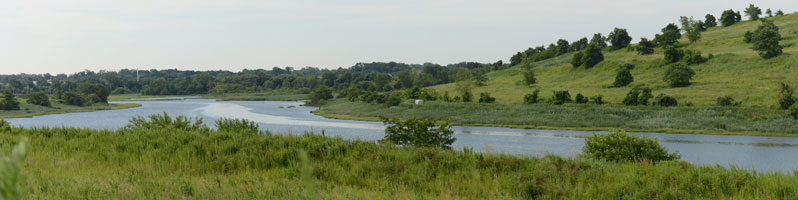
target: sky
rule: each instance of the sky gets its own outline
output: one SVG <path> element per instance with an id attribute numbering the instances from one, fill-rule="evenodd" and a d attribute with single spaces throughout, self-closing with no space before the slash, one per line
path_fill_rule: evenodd
<path id="1" fill-rule="evenodd" d="M 798 11 L 798 0 L 761 0 L 756 2 L 733 0 L 607 0 L 603 1 L 587 0 L 560 1 L 556 0 L 410 0 L 397 1 L 377 0 L 146 0 L 125 1 L 109 0 L 0 0 L 0 74 L 74 73 L 85 70 L 155 69 L 208 70 L 239 70 L 290 66 L 296 68 L 309 66 L 321 68 L 349 67 L 359 62 L 390 62 L 447 64 L 468 61 L 484 62 L 507 61 L 512 54 L 530 47 L 546 45 L 562 38 L 571 41 L 599 32 L 605 35 L 615 27 L 626 28 L 635 41 L 642 37 L 650 38 L 668 23 L 677 23 L 680 16 L 693 16 L 702 20 L 708 12 L 719 18 L 722 11 L 731 8 L 738 11 L 753 3 L 762 8 L 782 9 L 786 14 Z"/>

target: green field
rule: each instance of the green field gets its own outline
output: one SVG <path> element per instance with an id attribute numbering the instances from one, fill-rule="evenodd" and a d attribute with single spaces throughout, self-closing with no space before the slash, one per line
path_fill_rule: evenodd
<path id="1" fill-rule="evenodd" d="M 778 82 L 784 82 L 798 88 L 798 48 L 798 13 L 771 18 L 780 29 L 784 54 L 773 59 L 764 59 L 758 56 L 757 52 L 750 49 L 753 45 L 742 42 L 745 31 L 753 31 L 762 22 L 756 21 L 746 21 L 737 23 L 729 27 L 714 27 L 702 33 L 702 39 L 691 45 L 684 36 L 680 41 L 682 48 L 702 51 L 703 55 L 713 54 L 714 58 L 705 63 L 691 66 L 696 73 L 691 86 L 683 88 L 670 88 L 662 80 L 666 66 L 661 48 L 656 48 L 653 55 L 639 55 L 635 52 L 624 49 L 613 51 L 604 51 L 605 60 L 593 68 L 587 69 L 583 67 L 575 68 L 569 64 L 573 53 L 534 63 L 537 82 L 532 88 L 515 84 L 522 80 L 520 65 L 506 70 L 491 72 L 486 86 L 472 88 L 475 96 L 482 92 L 487 92 L 496 97 L 498 103 L 522 103 L 524 95 L 530 93 L 536 88 L 540 88 L 542 97 L 550 98 L 553 90 L 569 90 L 573 98 L 578 93 L 588 96 L 603 95 L 605 100 L 618 105 L 628 91 L 635 86 L 646 86 L 652 88 L 654 96 L 665 93 L 675 97 L 682 103 L 690 102 L 695 105 L 714 105 L 717 97 L 727 95 L 742 101 L 743 106 L 771 107 L 777 104 Z M 625 63 L 635 64 L 635 69 L 631 71 L 635 80 L 630 86 L 619 88 L 611 88 L 617 67 Z M 442 93 L 446 91 L 457 95 L 454 83 L 430 87 Z M 642 37 L 653 38 L 653 36 L 632 35 L 635 39 Z"/>
<path id="2" fill-rule="evenodd" d="M 15 110 L 11 111 L 5 110 L 0 110 L 0 119 L 7 118 L 13 118 L 30 117 L 42 115 L 55 114 L 78 112 L 88 112 L 102 110 L 124 109 L 129 108 L 138 107 L 142 105 L 138 104 L 109 104 L 103 103 L 87 106 L 77 106 L 62 104 L 56 101 L 52 101 L 52 106 L 49 107 L 29 104 L 25 103 L 25 99 L 17 99 L 20 104 L 20 110 Z"/>
<path id="3" fill-rule="evenodd" d="M 17 173 L 6 166 L 0 167 L 5 178 L 19 173 L 20 179 L 0 188 L 5 191 L 17 189 L 24 199 L 95 199 L 99 198 L 148 199 L 156 198 L 171 199 L 387 199 L 606 199 L 707 199 L 798 199 L 798 177 L 792 174 L 760 173 L 738 168 L 727 169 L 719 166 L 696 166 L 682 161 L 668 161 L 657 164 L 630 162 L 617 163 L 578 158 L 564 158 L 556 156 L 533 157 L 474 152 L 466 149 L 457 151 L 421 148 L 408 148 L 377 144 L 369 141 L 352 141 L 309 134 L 299 136 L 220 131 L 187 130 L 171 128 L 106 130 L 67 128 L 12 128 L 0 125 L 0 154 L 7 155 L 18 142 L 24 139 L 28 141 L 27 156 L 21 163 L 21 172 Z M 15 162 L 4 162 L 0 163 L 11 167 Z"/>

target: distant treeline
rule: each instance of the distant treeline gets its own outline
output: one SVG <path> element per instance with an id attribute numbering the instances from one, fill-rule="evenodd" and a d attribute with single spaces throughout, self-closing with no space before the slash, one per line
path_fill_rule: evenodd
<path id="1" fill-rule="evenodd" d="M 349 68 L 325 69 L 310 67 L 295 69 L 290 67 L 266 69 L 244 70 L 240 72 L 222 71 L 188 71 L 172 69 L 164 70 L 143 70 L 125 69 L 118 71 L 84 71 L 69 75 L 34 74 L 0 75 L 0 89 L 8 88 L 16 94 L 25 95 L 37 92 L 43 92 L 49 94 L 79 90 L 80 85 L 90 85 L 103 84 L 111 94 L 141 93 L 147 95 L 173 95 L 254 92 L 276 90 L 285 90 L 301 93 L 308 93 L 316 87 L 325 86 L 337 91 L 353 87 L 378 92 L 417 87 L 423 87 L 454 82 L 458 69 L 466 70 L 474 74 L 482 74 L 508 67 L 502 61 L 490 64 L 471 62 L 443 65 L 427 63 L 423 64 L 408 64 L 392 62 L 359 63 Z"/>

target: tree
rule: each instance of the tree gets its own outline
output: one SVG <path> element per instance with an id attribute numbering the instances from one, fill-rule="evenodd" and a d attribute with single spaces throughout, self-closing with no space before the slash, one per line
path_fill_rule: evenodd
<path id="1" fill-rule="evenodd" d="M 721 23 L 724 27 L 727 27 L 732 25 L 735 23 L 740 21 L 740 18 L 739 13 L 737 13 L 731 9 L 727 10 L 725 10 L 722 14 L 720 19 Z"/>
<path id="2" fill-rule="evenodd" d="M 525 95 L 524 98 L 524 103 L 527 104 L 535 104 L 539 102 L 539 94 L 540 90 L 538 89 L 537 89 L 533 91 L 533 93 Z"/>
<path id="3" fill-rule="evenodd" d="M 793 119 L 798 120 L 798 104 L 795 104 L 791 106 L 788 109 L 788 111 L 789 115 L 793 117 Z"/>
<path id="4" fill-rule="evenodd" d="M 749 7 L 745 9 L 746 16 L 748 16 L 751 21 L 757 20 L 759 19 L 759 15 L 762 14 L 762 10 L 758 7 L 752 4 L 749 4 Z"/>
<path id="5" fill-rule="evenodd" d="M 557 42 L 557 55 L 561 55 L 570 52 L 570 48 L 571 49 L 568 41 L 564 39 L 559 39 Z"/>
<path id="6" fill-rule="evenodd" d="M 781 82 L 779 86 L 780 86 L 779 97 L 779 108 L 782 109 L 787 109 L 794 105 L 796 101 L 798 101 L 794 95 L 794 91 L 790 86 L 783 82 Z"/>
<path id="7" fill-rule="evenodd" d="M 781 10 L 778 10 L 775 14 L 775 16 L 783 16 L 784 14 L 785 13 Z"/>
<path id="8" fill-rule="evenodd" d="M 574 68 L 576 68 L 582 65 L 582 59 L 584 55 L 584 53 L 582 52 L 578 52 L 574 54 L 572 58 L 571 63 Z"/>
<path id="9" fill-rule="evenodd" d="M 705 62 L 707 59 L 701 56 L 701 52 L 697 50 L 690 50 L 689 49 L 682 51 L 683 55 L 681 60 L 685 62 L 688 65 L 699 64 Z"/>
<path id="10" fill-rule="evenodd" d="M 695 42 L 701 38 L 700 32 L 702 31 L 701 23 L 698 22 L 700 21 L 695 20 L 691 17 L 681 16 L 680 18 L 680 22 L 682 26 L 682 29 L 690 42 Z"/>
<path id="11" fill-rule="evenodd" d="M 108 97 L 110 93 L 107 88 L 103 84 L 97 83 L 91 84 L 93 83 L 82 83 L 78 85 L 78 91 L 82 94 L 87 96 L 91 96 L 92 94 L 96 96 L 95 98 L 91 98 L 91 103 L 107 103 L 107 97 Z"/>
<path id="12" fill-rule="evenodd" d="M 640 42 L 635 46 L 635 50 L 641 55 L 646 55 L 651 54 L 655 51 L 654 50 L 653 48 L 657 45 L 655 44 L 647 39 L 648 38 L 641 38 Z"/>
<path id="13" fill-rule="evenodd" d="M 78 106 L 82 106 L 86 105 L 86 100 L 84 97 L 77 93 L 73 92 L 70 91 L 63 94 L 62 99 L 61 99 L 64 104 Z"/>
<path id="14" fill-rule="evenodd" d="M 524 67 L 524 69 L 522 73 L 523 79 L 523 83 L 526 85 L 531 85 L 536 83 L 534 72 L 531 67 Z"/>
<path id="15" fill-rule="evenodd" d="M 471 78 L 472 80 L 472 73 L 470 72 L 466 69 L 462 68 L 458 68 L 456 74 L 456 79 L 457 81 L 455 85 L 457 90 L 462 94 L 466 94 L 466 93 L 470 94 L 471 87 L 473 83 L 472 84 Z"/>
<path id="16" fill-rule="evenodd" d="M 766 13 L 768 17 L 773 17 L 773 13 L 771 9 L 769 8 L 768 8 L 765 13 Z"/>
<path id="17" fill-rule="evenodd" d="M 463 90 L 461 93 L 461 100 L 464 102 L 471 102 L 473 98 L 473 94 L 471 93 L 470 89 L 468 90 Z"/>
<path id="18" fill-rule="evenodd" d="M 644 137 L 638 137 L 619 130 L 614 130 L 609 133 L 603 134 L 596 134 L 589 136 L 585 140 L 585 145 L 583 148 L 583 153 L 591 158 L 613 162 L 627 162 L 650 161 L 655 162 L 670 160 L 678 160 L 681 156 L 677 153 L 668 153 L 667 149 L 660 145 L 656 138 Z"/>
<path id="19" fill-rule="evenodd" d="M 490 93 L 484 92 L 485 93 L 480 93 L 479 103 L 491 103 L 495 102 L 495 98 L 490 96 Z"/>
<path id="20" fill-rule="evenodd" d="M 573 52 L 580 51 L 584 49 L 585 49 L 588 44 L 589 43 L 587 38 L 585 37 L 584 37 L 580 39 L 576 41 L 575 41 L 570 45 L 572 53 Z"/>
<path id="21" fill-rule="evenodd" d="M 664 78 L 663 78 L 665 82 L 669 84 L 670 87 L 685 87 L 691 85 L 690 81 L 695 74 L 695 73 L 691 68 L 686 65 L 681 63 L 676 64 L 672 65 L 666 70 Z"/>
<path id="22" fill-rule="evenodd" d="M 651 93 L 651 89 L 650 89 L 646 87 L 635 87 L 628 92 L 626 96 L 622 101 L 622 104 L 625 105 L 631 106 L 638 105 L 648 105 L 648 100 L 654 97 Z"/>
<path id="23" fill-rule="evenodd" d="M 591 68 L 597 64 L 604 60 L 604 58 L 600 48 L 595 44 L 589 44 L 586 49 L 585 48 L 584 54 L 581 59 L 581 63 L 585 65 L 587 69 L 588 68 Z"/>
<path id="24" fill-rule="evenodd" d="M 324 102 L 334 98 L 332 94 L 332 90 L 328 88 L 325 86 L 319 86 L 310 93 L 308 97 L 310 101 L 309 104 L 314 105 L 320 105 L 326 103 Z"/>
<path id="25" fill-rule="evenodd" d="M 759 53 L 760 56 L 767 59 L 775 57 L 781 55 L 783 47 L 779 43 L 781 36 L 779 32 L 779 28 L 772 21 L 765 19 L 761 19 L 762 23 L 751 35 L 751 40 L 754 45 L 753 49 L 760 52 Z"/>
<path id="26" fill-rule="evenodd" d="M 475 71 L 474 82 L 476 86 L 485 86 L 485 82 L 489 81 L 488 80 L 488 75 L 487 77 L 488 70 L 483 69 L 485 68 L 481 68 L 476 70 Z"/>
<path id="27" fill-rule="evenodd" d="M 611 44 L 611 49 L 615 50 L 619 49 L 624 48 L 629 45 L 632 39 L 629 35 L 626 29 L 616 28 L 611 32 L 610 32 L 607 39 L 608 39 Z"/>
<path id="28" fill-rule="evenodd" d="M 575 97 L 575 103 L 580 104 L 585 104 L 589 102 L 588 98 L 584 96 L 580 93 L 578 93 Z"/>
<path id="29" fill-rule="evenodd" d="M 628 85 L 634 81 L 634 79 L 631 73 L 631 69 L 630 68 L 625 66 L 621 66 L 617 71 L 614 83 L 613 84 L 614 87 L 623 87 Z M 627 65 L 631 65 L 629 64 L 624 64 Z"/>
<path id="30" fill-rule="evenodd" d="M 717 26 L 717 22 L 715 17 L 713 15 L 709 14 L 708 13 L 705 17 L 704 23 L 704 27 L 708 29 L 709 28 L 711 28 Z"/>
<path id="31" fill-rule="evenodd" d="M 510 59 L 511 64 L 509 65 L 514 66 L 521 63 L 523 60 L 525 56 L 524 55 L 522 52 L 517 52 L 517 53 L 513 55 Z"/>
<path id="32" fill-rule="evenodd" d="M 36 92 L 28 95 L 27 103 L 35 105 L 43 106 L 47 106 L 47 107 L 51 106 L 48 95 L 43 92 Z"/>
<path id="33" fill-rule="evenodd" d="M 382 120 L 385 125 L 388 125 L 385 130 L 385 137 L 378 142 L 404 146 L 427 147 L 435 148 L 450 149 L 452 143 L 457 139 L 453 137 L 454 131 L 450 128 L 453 126 L 448 123 L 444 123 L 440 125 L 436 125 L 436 121 L 427 119 L 420 120 L 415 117 L 403 121 L 399 119 L 389 119 L 383 118 Z"/>
<path id="34" fill-rule="evenodd" d="M 661 29 L 662 34 L 656 34 L 654 40 L 659 46 L 669 46 L 674 45 L 678 43 L 678 39 L 682 36 L 681 35 L 679 28 L 675 24 L 671 23 Z"/>
<path id="35" fill-rule="evenodd" d="M 383 106 L 387 108 L 390 107 L 396 106 L 400 104 L 402 99 L 401 99 L 400 95 L 394 92 L 389 93 L 391 94 L 386 95 L 384 101 Z"/>
<path id="36" fill-rule="evenodd" d="M 589 43 L 597 45 L 598 48 L 602 49 L 607 47 L 606 41 L 606 37 L 604 37 L 600 34 L 602 33 L 598 33 L 594 34 Z"/>
<path id="37" fill-rule="evenodd" d="M 670 63 L 674 63 L 678 62 L 683 58 L 684 54 L 684 52 L 682 50 L 678 49 L 674 46 L 665 46 L 664 49 L 664 57 L 666 61 Z"/>
<path id="38" fill-rule="evenodd" d="M 659 94 L 655 99 L 653 104 L 656 106 L 668 107 L 677 106 L 678 104 L 677 100 L 673 97 L 669 95 L 665 94 Z"/>
<path id="39" fill-rule="evenodd" d="M 3 90 L 3 98 L 1 103 L 0 101 L 0 110 L 18 110 L 20 109 L 19 104 L 11 90 L 11 88 L 7 87 Z"/>
<path id="40" fill-rule="evenodd" d="M 560 91 L 553 91 L 553 95 L 552 100 L 555 105 L 558 105 L 573 101 L 572 100 L 569 92 L 570 91 L 564 90 Z"/>

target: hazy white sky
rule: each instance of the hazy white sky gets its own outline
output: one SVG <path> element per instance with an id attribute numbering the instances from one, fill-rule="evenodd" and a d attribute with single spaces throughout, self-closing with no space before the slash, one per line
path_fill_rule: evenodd
<path id="1" fill-rule="evenodd" d="M 607 0 L 603 1 L 589 0 L 558 1 L 552 0 L 413 0 L 395 1 L 373 0 L 285 0 L 262 1 L 236 0 L 140 0 L 130 1 L 96 0 L 0 0 L 0 74 L 23 73 L 71 73 L 85 70 L 116 70 L 124 68 L 213 70 L 218 69 L 233 70 L 291 66 L 297 68 L 308 66 L 327 68 L 348 67 L 358 62 L 391 61 L 410 63 L 430 62 L 444 64 L 466 61 L 491 62 L 508 59 L 514 53 L 530 47 L 551 43 L 561 38 L 571 41 L 600 32 L 605 35 L 615 27 L 627 28 L 633 38 L 651 37 L 668 23 L 675 23 L 681 15 L 701 18 L 709 12 L 719 18 L 721 11 L 730 8 L 741 10 L 752 2 L 736 0 Z M 798 10 L 798 0 L 763 0 L 753 2 L 763 10 L 767 8 L 782 9 L 788 14 Z"/>

